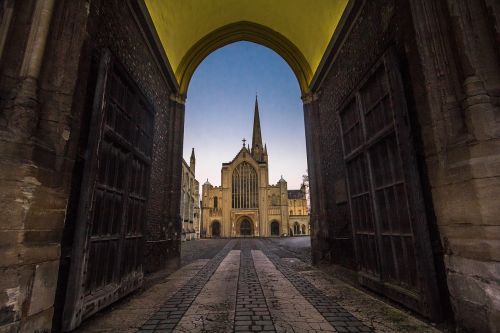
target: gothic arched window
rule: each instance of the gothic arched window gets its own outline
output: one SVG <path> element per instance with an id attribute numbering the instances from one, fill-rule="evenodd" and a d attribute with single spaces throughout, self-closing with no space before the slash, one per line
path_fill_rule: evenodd
<path id="1" fill-rule="evenodd" d="M 258 208 L 258 187 L 257 174 L 254 168 L 247 162 L 240 163 L 233 172 L 232 179 L 232 208 Z"/>
<path id="2" fill-rule="evenodd" d="M 214 209 L 218 209 L 218 197 L 214 197 L 213 199 L 214 205 Z"/>

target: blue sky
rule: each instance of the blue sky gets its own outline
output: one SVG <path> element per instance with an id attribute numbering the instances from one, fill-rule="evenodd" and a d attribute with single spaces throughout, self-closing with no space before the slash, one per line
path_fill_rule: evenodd
<path id="1" fill-rule="evenodd" d="M 184 149 L 184 159 L 189 162 L 192 146 L 196 150 L 196 177 L 202 185 L 208 178 L 212 185 L 221 185 L 221 164 L 232 160 L 242 146 L 242 139 L 246 138 L 251 143 L 255 94 L 258 94 L 259 105 L 263 142 L 267 144 L 269 159 L 269 176 L 271 184 L 275 184 L 282 174 L 287 181 L 289 190 L 299 188 L 307 168 L 303 113 L 298 82 L 288 64 L 275 52 L 265 47 L 249 42 L 237 42 L 224 47 L 210 54 L 200 65 L 195 72 L 189 85 L 186 106 Z"/>

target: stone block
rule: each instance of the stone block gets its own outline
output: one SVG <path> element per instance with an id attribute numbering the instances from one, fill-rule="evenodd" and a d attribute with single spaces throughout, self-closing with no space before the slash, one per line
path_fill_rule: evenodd
<path id="1" fill-rule="evenodd" d="M 487 95 L 478 95 L 473 98 L 468 98 L 468 103 L 472 105 L 467 108 L 465 112 L 466 114 L 468 127 L 473 133 L 477 140 L 488 140 L 498 138 L 500 135 L 500 129 L 497 123 L 496 118 L 500 111 L 500 107 L 495 107 L 491 104 Z"/>
<path id="2" fill-rule="evenodd" d="M 471 238 L 447 238 L 446 247 L 448 252 L 461 257 L 479 260 L 489 261 L 494 260 L 500 260 L 500 240 L 490 240 L 482 238 Z"/>
<path id="3" fill-rule="evenodd" d="M 486 333 L 490 332 L 486 310 L 484 307 L 476 304 L 460 300 L 454 300 L 452 297 L 452 305 L 455 315 L 456 325 L 467 330 L 464 332 Z"/>
<path id="4" fill-rule="evenodd" d="M 20 328 L 20 323 L 19 321 L 12 323 L 4 325 L 1 324 L 1 320 L 0 322 L 0 333 L 18 333 Z"/>
<path id="5" fill-rule="evenodd" d="M 68 194 L 65 193 L 60 190 L 57 190 L 42 186 L 38 188 L 33 199 L 33 206 L 46 209 L 53 209 L 55 210 L 66 209 L 67 202 L 68 198 Z"/>
<path id="6" fill-rule="evenodd" d="M 62 229 L 57 229 L 53 230 L 29 230 L 25 231 L 24 236 L 24 244 L 38 244 L 43 245 L 52 243 L 60 243 L 61 238 L 62 234 Z"/>
<path id="7" fill-rule="evenodd" d="M 477 179 L 482 178 L 487 178 L 496 177 L 500 176 L 500 140 L 492 140 L 488 141 L 484 141 L 470 147 L 470 158 L 469 162 L 472 176 Z"/>
<path id="8" fill-rule="evenodd" d="M 8 268 L 10 269 L 0 269 L 0 275 L 3 279 L 0 279 L 0 326 L 10 324 L 18 320 L 21 316 L 21 306 L 23 297 L 17 269 Z"/>
<path id="9" fill-rule="evenodd" d="M 448 285 L 450 293 L 452 297 L 458 299 L 463 302 L 474 304 L 479 307 L 486 307 L 486 298 L 485 287 L 484 283 L 470 276 L 465 275 L 458 273 L 448 272 Z"/>
<path id="10" fill-rule="evenodd" d="M 22 321 L 19 333 L 30 333 L 34 332 L 39 333 L 47 333 L 52 332 L 51 327 L 52 329 L 53 307 L 52 307 L 34 315 L 29 317 Z"/>
<path id="11" fill-rule="evenodd" d="M 0 181 L 0 212 L 2 212 L 2 221 L 0 224 L 0 229 L 4 229 L 9 230 L 18 229 L 18 230 L 23 228 L 23 223 L 27 210 L 26 201 L 17 182 L 13 181 L 10 182 Z"/>
<path id="12" fill-rule="evenodd" d="M 482 217 L 482 224 L 491 225 L 500 225 L 500 219 L 499 221 L 500 211 L 500 206 L 499 202 L 500 194 L 500 177 L 491 177 L 493 178 L 476 179 L 473 181 L 476 191 L 477 200 L 480 204 L 480 213 Z"/>
<path id="13" fill-rule="evenodd" d="M 23 232 L 19 230 L 0 230 L 0 249 L 3 250 L 13 247 L 15 247 L 22 239 Z"/>
<path id="14" fill-rule="evenodd" d="M 44 244 L 42 245 L 36 245 L 20 246 L 20 253 L 21 259 L 23 264 L 34 264 L 42 262 L 58 260 L 60 257 L 60 244 Z"/>
<path id="15" fill-rule="evenodd" d="M 33 286 L 29 306 L 28 315 L 30 316 L 51 308 L 53 305 L 57 282 L 58 275 L 59 261 L 51 261 L 36 265 Z"/>
<path id="16" fill-rule="evenodd" d="M 0 257 L 0 267 L 8 267 L 16 265 L 19 263 L 19 244 L 22 240 L 23 232 L 16 230 L 0 230 L 0 251 L 2 254 Z"/>
<path id="17" fill-rule="evenodd" d="M 29 230 L 45 230 L 62 229 L 64 225 L 66 211 L 62 209 L 47 209 L 36 207 L 32 207 L 28 213 L 26 220 L 25 228 Z"/>
<path id="18" fill-rule="evenodd" d="M 433 189 L 432 192 L 436 217 L 439 225 L 466 224 L 482 224 L 480 213 L 480 206 L 475 193 L 474 184 L 470 181 L 442 186 Z"/>
<path id="19" fill-rule="evenodd" d="M 444 157 L 442 154 L 434 155 L 427 157 L 426 161 L 429 178 L 432 187 L 439 187 L 444 185 L 463 182 L 471 179 L 472 177 L 469 164 L 470 158 L 469 146 L 462 145 L 449 148 Z"/>
<path id="20" fill-rule="evenodd" d="M 477 332 L 494 332 L 498 329 L 497 325 L 500 311 L 500 264 L 497 262 L 484 262 L 462 258 L 455 256 L 445 256 L 445 261 L 448 273 L 448 285 L 450 297 L 458 326 Z"/>
<path id="21" fill-rule="evenodd" d="M 17 247 L 9 247 L 11 248 L 4 249 L 0 249 L 2 253 L 0 257 L 0 268 L 12 267 L 13 266 L 18 264 L 19 262 L 19 251 Z"/>
<path id="22" fill-rule="evenodd" d="M 0 162 L 0 169 L 3 171 L 0 175 L 0 180 L 5 181 L 12 181 L 25 179 L 23 178 L 27 176 L 32 176 L 36 174 L 36 166 L 33 164 L 28 162 L 22 163 L 13 160 L 9 160 L 4 158 Z"/>

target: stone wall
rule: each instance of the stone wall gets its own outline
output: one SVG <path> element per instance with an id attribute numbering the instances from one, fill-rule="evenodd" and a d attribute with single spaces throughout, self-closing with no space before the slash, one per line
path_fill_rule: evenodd
<path id="1" fill-rule="evenodd" d="M 159 71 L 158 62 L 151 50 L 151 46 L 145 41 L 141 31 L 142 27 L 138 26 L 130 6 L 122 1 L 97 0 L 91 2 L 88 27 L 89 38 L 87 48 L 93 50 L 108 48 L 128 72 L 152 105 L 155 112 L 155 122 L 153 148 L 153 161 L 151 173 L 148 214 L 148 219 L 146 231 L 147 237 L 146 251 L 157 255 L 147 255 L 146 267 L 147 272 L 155 271 L 165 266 L 167 256 L 158 254 L 162 253 L 167 254 L 179 252 L 180 243 L 177 244 L 175 232 L 172 228 L 168 229 L 169 219 L 178 217 L 179 208 L 174 215 L 169 213 L 171 208 L 166 209 L 167 201 L 168 182 L 169 164 L 174 159 L 170 156 L 169 145 L 180 135 L 177 131 L 173 137 L 169 137 L 170 132 L 176 130 L 169 127 L 174 120 L 171 110 L 177 103 L 171 100 L 172 88 L 168 86 L 164 74 Z M 173 221 L 174 225 L 179 222 Z"/>
<path id="2" fill-rule="evenodd" d="M 499 3 L 491 0 L 471 1 L 463 0 L 438 3 L 431 1 L 400 1 L 378 0 L 366 2 L 358 17 L 351 24 L 342 45 L 335 50 L 337 56 L 332 63 L 327 75 L 314 93 L 318 101 L 317 106 L 305 106 L 305 112 L 317 118 L 307 121 L 321 124 L 321 135 L 316 144 L 316 155 L 321 157 L 309 165 L 310 171 L 314 164 L 319 172 L 315 179 L 311 179 L 311 197 L 320 201 L 313 204 L 312 216 L 320 216 L 313 223 L 313 252 L 316 262 L 329 260 L 344 267 L 353 268 L 344 258 L 352 242 L 341 245 L 335 234 L 336 226 L 344 226 L 351 223 L 349 214 L 342 208 L 342 187 L 345 182 L 345 170 L 339 133 L 338 114 L 340 106 L 370 67 L 390 45 L 395 46 L 401 62 L 401 67 L 417 155 L 418 167 L 426 200 L 427 216 L 439 285 L 446 312 L 446 299 L 450 300 L 457 326 L 463 331 L 480 332 L 498 331 L 500 307 L 499 255 L 500 251 L 500 206 L 497 201 L 500 196 L 500 150 L 499 133 L 500 97 Z M 316 116 L 310 111 L 318 107 Z"/>
<path id="3" fill-rule="evenodd" d="M 172 89 L 160 65 L 160 61 L 137 18 L 139 14 L 133 10 L 128 1 L 108 0 L 85 1 L 81 0 L 25 0 L 8 2 L 13 14 L 7 27 L 5 46 L 1 49 L 0 78 L 0 210 L 3 214 L 0 229 L 0 332 L 50 332 L 53 316 L 56 330 L 64 302 L 67 275 L 71 260 L 71 247 L 89 124 L 89 103 L 92 99 L 95 81 L 95 50 L 109 48 L 118 61 L 122 63 L 154 108 L 155 116 L 153 159 L 146 234 L 147 238 L 145 268 L 148 272 L 178 264 L 179 251 L 178 228 L 178 210 L 178 200 L 170 201 L 170 196 L 177 197 L 175 180 L 180 176 L 167 177 L 177 167 L 171 156 L 173 146 L 182 146 L 182 123 L 174 122 L 172 109 L 179 109 L 178 118 L 183 119 L 183 106 L 181 101 L 172 97 Z M 6 29 L 3 9 L 0 29 Z"/>
<path id="4" fill-rule="evenodd" d="M 14 1 L 12 17 L 1 59 L 0 94 L 0 153 L 1 157 L 0 192 L 0 210 L 3 216 L 0 226 L 1 259 L 0 268 L 0 331 L 50 332 L 57 283 L 61 240 L 65 217 L 76 145 L 72 136 L 72 100 L 75 89 L 79 64 L 78 59 L 85 31 L 86 9 L 81 2 L 66 2 L 60 6 L 54 6 L 48 1 L 25 1 Z M 48 16 L 38 21 L 38 25 L 32 25 L 35 16 L 40 19 L 41 12 Z M 66 39 L 66 43 L 55 46 L 51 43 L 56 39 Z M 67 21 L 67 11 L 72 12 L 72 22 Z"/>

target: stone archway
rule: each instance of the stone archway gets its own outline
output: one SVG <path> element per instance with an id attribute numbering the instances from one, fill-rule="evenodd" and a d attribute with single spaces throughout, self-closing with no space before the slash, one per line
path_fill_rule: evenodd
<path id="1" fill-rule="evenodd" d="M 295 222 L 293 226 L 294 235 L 299 235 L 301 234 L 301 230 L 300 226 L 298 222 Z"/>
<path id="2" fill-rule="evenodd" d="M 221 235 L 221 226 L 219 221 L 213 221 L 211 225 L 211 234 L 212 238 L 219 238 Z"/>
<path id="3" fill-rule="evenodd" d="M 240 218 L 236 224 L 236 235 L 240 237 L 253 237 L 254 235 L 254 227 L 252 219 L 248 217 L 245 216 Z"/>
<path id="4" fill-rule="evenodd" d="M 240 229 L 239 227 L 240 236 L 246 237 L 250 236 L 253 236 L 252 224 L 250 220 L 248 219 L 243 219 L 240 223 Z"/>
<path id="5" fill-rule="evenodd" d="M 275 31 L 265 26 L 253 22 L 239 21 L 219 28 L 211 32 L 202 38 L 189 49 L 182 59 L 176 71 L 176 76 L 179 81 L 180 93 L 184 96 L 187 92 L 190 80 L 195 70 L 205 57 L 214 51 L 224 46 L 237 41 L 250 41 L 268 47 L 277 53 L 287 62 L 294 73 L 299 83 L 302 93 L 308 92 L 308 85 L 312 78 L 312 71 L 308 62 L 300 50 L 290 41 L 286 37 Z"/>
<path id="6" fill-rule="evenodd" d="M 271 236 L 279 236 L 280 234 L 279 222 L 275 220 L 271 222 L 270 226 L 271 232 Z"/>

